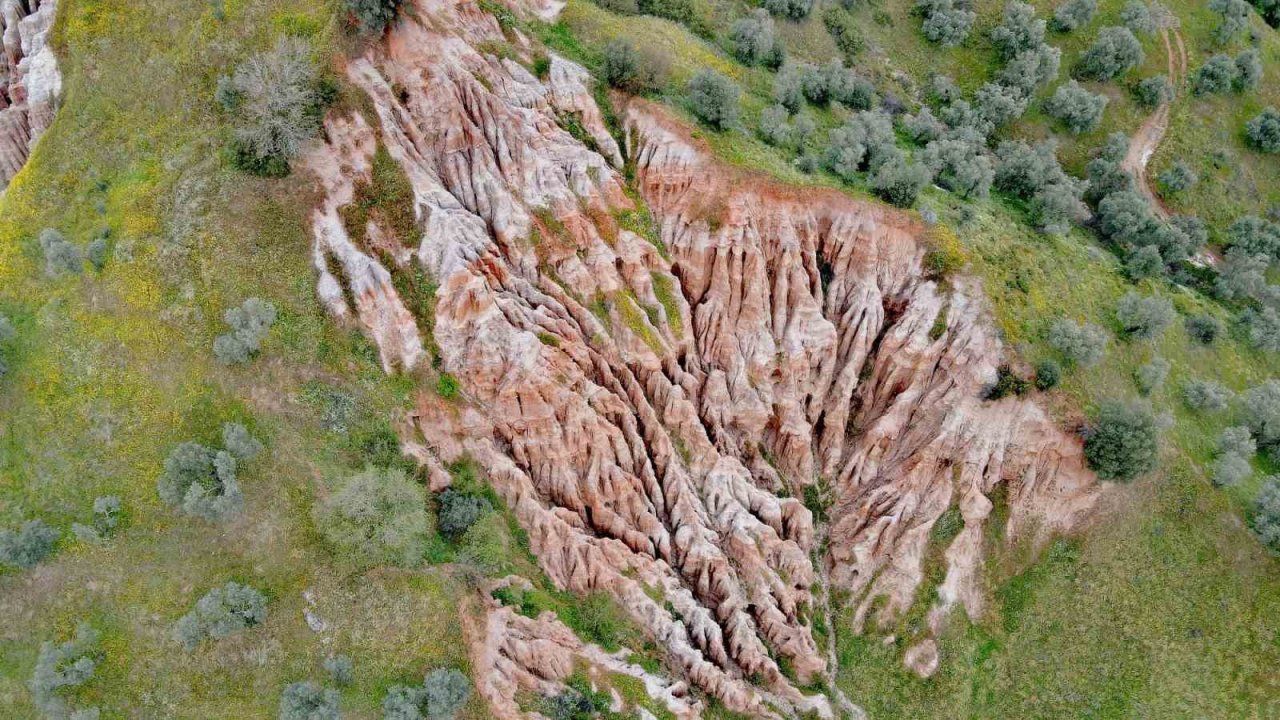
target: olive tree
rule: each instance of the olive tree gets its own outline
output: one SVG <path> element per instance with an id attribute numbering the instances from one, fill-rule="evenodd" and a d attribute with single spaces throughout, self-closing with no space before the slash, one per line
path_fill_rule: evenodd
<path id="1" fill-rule="evenodd" d="M 1048 333 L 1048 343 L 1054 348 L 1071 364 L 1082 366 L 1090 366 L 1101 360 L 1105 354 L 1107 335 L 1102 328 L 1089 323 L 1081 324 L 1068 319 L 1059 319 L 1052 324 Z"/>
<path id="2" fill-rule="evenodd" d="M 806 69 L 803 65 L 789 64 L 781 69 L 773 79 L 773 97 L 776 102 L 784 106 L 792 113 L 798 112 L 803 106 L 806 99 L 805 90 L 805 77 Z"/>
<path id="3" fill-rule="evenodd" d="M 923 18 L 922 31 L 926 39 L 946 47 L 957 47 L 966 40 L 977 18 L 977 14 L 971 9 L 968 0 L 918 0 L 913 7 L 913 13 Z"/>
<path id="4" fill-rule="evenodd" d="M 1280 444 L 1280 380 L 1270 379 L 1246 391 L 1242 397 L 1242 416 L 1246 426 L 1250 429 L 1259 446 L 1269 450 Z"/>
<path id="5" fill-rule="evenodd" d="M 743 63 L 749 65 L 762 65 L 773 68 L 782 66 L 784 51 L 781 43 L 775 33 L 773 21 L 768 12 L 762 9 L 757 9 L 750 14 L 734 21 L 730 30 L 730 36 L 735 56 Z"/>
<path id="6" fill-rule="evenodd" d="M 32 674 L 28 681 L 28 688 L 32 697 L 32 703 L 44 718 L 70 718 L 79 713 L 88 712 L 90 718 L 97 708 L 87 708 L 74 713 L 65 696 L 68 692 L 84 685 L 95 676 L 97 668 L 104 658 L 98 646 L 99 634 L 92 626 L 85 622 L 79 622 L 73 637 L 60 643 L 46 641 L 41 644 Z"/>
<path id="7" fill-rule="evenodd" d="M 1188 335 L 1202 344 L 1210 345 L 1218 338 L 1222 331 L 1222 324 L 1215 316 L 1206 313 L 1189 316 L 1185 321 L 1185 325 Z"/>
<path id="8" fill-rule="evenodd" d="M 764 7 L 775 16 L 795 20 L 803 19 L 810 13 L 815 0 L 764 0 Z"/>
<path id="9" fill-rule="evenodd" d="M 857 173 L 865 170 L 875 172 L 888 160 L 901 154 L 896 145 L 896 139 L 891 120 L 886 114 L 875 111 L 860 111 L 852 116 L 843 126 L 833 129 L 828 133 L 827 154 L 827 165 L 835 173 L 847 181 L 853 180 Z"/>
<path id="10" fill-rule="evenodd" d="M 157 483 L 157 491 L 163 502 L 184 512 L 211 521 L 223 521 L 242 510 L 244 499 L 237 480 L 236 471 L 237 464 L 235 456 L 230 451 L 213 449 L 189 440 L 176 446 L 165 460 L 164 469 Z"/>
<path id="11" fill-rule="evenodd" d="M 378 468 L 370 467 L 345 479 L 337 491 L 321 499 L 312 510 L 316 529 L 333 549 L 365 565 L 387 564 L 414 567 L 421 563 L 425 555 L 431 524 L 426 507 L 425 490 L 398 468 Z"/>
<path id="12" fill-rule="evenodd" d="M 1242 314 L 1242 321 L 1245 327 L 1250 344 L 1256 349 L 1268 352 L 1280 352 L 1280 313 L 1273 306 L 1265 306 L 1260 308 L 1251 308 Z M 1269 286 L 1268 290 L 1275 291 L 1274 286 Z"/>
<path id="13" fill-rule="evenodd" d="M 341 714 L 339 708 L 340 696 L 336 690 L 322 688 L 312 681 L 302 681 L 289 684 L 282 693 L 279 705 L 278 716 L 279 720 L 340 720 Z"/>
<path id="14" fill-rule="evenodd" d="M 247 299 L 238 307 L 229 308 L 224 314 L 223 319 L 231 327 L 231 331 L 217 337 L 213 346 L 214 356 L 222 363 L 227 365 L 243 363 L 256 356 L 260 349 L 261 342 L 266 336 L 276 319 L 277 312 L 273 304 L 258 298 L 252 297 Z"/>
<path id="15" fill-rule="evenodd" d="M 1092 21 L 1098 10 L 1097 0 L 1067 0 L 1056 8 L 1049 25 L 1054 31 L 1065 33 L 1072 32 Z"/>
<path id="16" fill-rule="evenodd" d="M 1094 43 L 1081 57 L 1077 69 L 1081 77 L 1102 81 L 1110 80 L 1123 74 L 1144 62 L 1144 54 L 1140 43 L 1129 29 L 1122 27 L 1107 27 L 1102 29 Z"/>
<path id="17" fill-rule="evenodd" d="M 1242 426 L 1226 427 L 1220 434 L 1217 443 L 1217 453 L 1222 454 L 1233 453 L 1246 458 L 1252 457 L 1257 451 L 1257 446 L 1248 427 Z"/>
<path id="18" fill-rule="evenodd" d="M 1200 411 L 1217 412 L 1224 410 L 1228 407 L 1233 396 L 1232 392 L 1217 382 L 1205 380 L 1192 380 L 1185 384 L 1183 390 L 1183 397 L 1186 404 L 1193 409 Z"/>
<path id="19" fill-rule="evenodd" d="M 1274 551 L 1280 551 L 1280 476 L 1270 476 L 1264 481 L 1260 490 L 1255 499 L 1253 511 L 1250 521 L 1253 528 L 1262 543 Z"/>
<path id="20" fill-rule="evenodd" d="M 1233 84 L 1234 90 L 1241 91 L 1256 89 L 1261 83 L 1264 73 L 1260 52 L 1256 49 L 1250 48 L 1237 55 L 1235 62 L 1237 71 Z"/>
<path id="21" fill-rule="evenodd" d="M 1268 107 L 1246 123 L 1245 130 L 1250 145 L 1264 153 L 1275 154 L 1280 153 L 1280 112 L 1272 107 Z"/>
<path id="22" fill-rule="evenodd" d="M 1215 31 L 1215 36 L 1220 43 L 1225 45 L 1230 42 L 1240 33 L 1247 29 L 1249 24 L 1250 4 L 1242 0 L 1209 0 L 1208 8 L 1221 16 L 1219 24 Z"/>
<path id="23" fill-rule="evenodd" d="M 997 52 L 1004 61 L 1010 60 L 1020 52 L 1038 47 L 1044 42 L 1046 25 L 1045 21 L 1037 18 L 1034 7 L 1018 0 L 1013 0 L 1005 5 L 1002 22 L 991 31 L 991 41 Z"/>
<path id="24" fill-rule="evenodd" d="M 1211 478 L 1215 485 L 1224 486 L 1235 486 L 1252 475 L 1253 469 L 1248 459 L 1235 453 L 1224 453 L 1216 458 L 1211 467 Z"/>
<path id="25" fill-rule="evenodd" d="M 66 274 L 80 274 L 83 269 L 83 255 L 80 248 L 66 239 L 63 234 L 53 228 L 44 228 L 39 235 L 39 242 L 44 258 L 44 270 L 47 277 L 56 277 Z"/>
<path id="26" fill-rule="evenodd" d="M 1093 131 L 1100 122 L 1108 102 L 1107 96 L 1090 92 L 1073 79 L 1065 84 L 1059 86 L 1053 95 L 1044 101 L 1044 109 L 1047 114 L 1062 122 L 1072 134 L 1081 134 Z"/>
<path id="27" fill-rule="evenodd" d="M 304 147 L 317 133 L 320 127 L 323 100 L 319 92 L 319 76 L 308 43 L 300 38 L 281 37 L 271 50 L 253 55 L 236 68 L 231 80 L 236 96 L 233 155 L 238 166 L 256 174 L 275 176 L 287 174 L 289 163 L 301 154 Z"/>
<path id="28" fill-rule="evenodd" d="M 920 192 L 929 183 L 930 171 L 923 165 L 909 161 L 899 153 L 894 155 L 876 170 L 871 184 L 874 192 L 881 198 L 898 207 L 909 207 L 914 204 Z"/>
<path id="29" fill-rule="evenodd" d="M 624 38 L 616 38 L 604 48 L 602 76 L 611 86 L 630 93 L 641 93 L 657 91 L 666 82 L 669 64 L 665 56 L 653 51 L 637 50 L 631 42 Z"/>
<path id="30" fill-rule="evenodd" d="M 1149 406 L 1143 403 L 1126 403 L 1111 401 L 1102 404 L 1088 429 L 1084 449 L 1087 462 L 1100 478 L 1107 480 L 1128 481 L 1155 469 L 1158 461 L 1158 445 L 1159 435 L 1156 420 Z"/>
<path id="31" fill-rule="evenodd" d="M 267 618 L 267 599 L 262 593 L 252 587 L 229 580 L 225 585 L 213 588 L 198 600 L 192 611 L 180 618 L 171 631 L 171 636 L 188 651 L 193 650 L 207 639 L 219 640 L 261 624 Z"/>
<path id="32" fill-rule="evenodd" d="M 725 76 L 713 70 L 705 69 L 695 74 L 688 84 L 688 99 L 694 115 L 707 125 L 722 131 L 738 125 L 740 114 L 739 100 L 740 92 L 738 86 Z"/>
<path id="33" fill-rule="evenodd" d="M 1116 314 L 1117 318 L 1125 332 L 1131 337 L 1139 339 L 1152 339 L 1162 335 L 1175 319 L 1176 313 L 1171 302 L 1166 298 L 1154 295 L 1143 297 L 1130 290 L 1118 303 Z"/>
<path id="34" fill-rule="evenodd" d="M 1197 174 L 1182 160 L 1178 160 L 1171 166 L 1156 177 L 1163 195 L 1170 195 L 1183 192 L 1195 186 L 1199 179 Z"/>
<path id="35" fill-rule="evenodd" d="M 931 141 L 922 154 L 921 160 L 932 172 L 938 184 L 964 197 L 985 197 L 989 191 L 994 175 L 992 163 L 981 145 L 958 138 L 947 138 Z"/>
<path id="36" fill-rule="evenodd" d="M 1135 373 L 1135 380 L 1141 395 L 1149 395 L 1159 389 L 1165 381 L 1171 368 L 1171 364 L 1168 360 L 1157 356 L 1139 367 Z"/>
<path id="37" fill-rule="evenodd" d="M 1213 56 L 1195 71 L 1191 77 L 1192 92 L 1199 95 L 1221 94 L 1229 91 L 1234 87 L 1240 70 L 1233 59 L 1224 54 L 1218 54 Z"/>
<path id="38" fill-rule="evenodd" d="M 1134 97 L 1140 104 L 1149 109 L 1153 109 L 1171 100 L 1173 96 L 1173 87 L 1167 75 L 1159 74 L 1140 80 L 1134 87 Z"/>
<path id="39" fill-rule="evenodd" d="M 471 689 L 469 680 L 462 672 L 452 669 L 436 669 L 427 674 L 422 685 L 416 686 L 394 685 L 390 687 L 382 702 L 384 720 L 451 720 L 459 713 L 469 697 Z"/>
<path id="40" fill-rule="evenodd" d="M 1154 34 L 1157 29 L 1157 24 L 1148 5 L 1142 0 L 1128 0 L 1120 11 L 1120 17 L 1125 27 L 1135 34 Z"/>
<path id="41" fill-rule="evenodd" d="M 1056 157 L 1056 145 L 1051 141 L 1045 141 L 1033 146 L 1021 141 L 1004 141 L 997 147 L 994 174 L 994 184 L 997 189 L 1024 199 L 1030 199 L 1049 185 L 1061 183 L 1067 178 Z"/>
<path id="42" fill-rule="evenodd" d="M 57 542 L 61 535 L 59 531 L 49 526 L 43 520 L 33 519 L 25 522 L 16 530 L 5 529 L 0 531 L 0 565 L 10 565 L 22 569 L 33 568 L 53 554 Z"/>

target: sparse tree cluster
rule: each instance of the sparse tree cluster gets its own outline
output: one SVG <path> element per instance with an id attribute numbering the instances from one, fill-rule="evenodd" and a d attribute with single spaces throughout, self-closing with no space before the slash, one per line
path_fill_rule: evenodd
<path id="1" fill-rule="evenodd" d="M 267 616 L 267 599 L 261 592 L 249 586 L 230 581 L 224 585 L 213 588 L 198 600 L 192 611 L 180 618 L 171 631 L 172 637 L 188 651 L 192 651 L 207 639 L 219 640 L 263 623 Z"/>
<path id="2" fill-rule="evenodd" d="M 248 298 L 238 307 L 229 308 L 224 314 L 223 319 L 233 330 L 216 338 L 213 347 L 215 357 L 222 363 L 227 365 L 244 363 L 258 354 L 261 343 L 276 320 L 277 312 L 273 304 L 258 298 Z"/>

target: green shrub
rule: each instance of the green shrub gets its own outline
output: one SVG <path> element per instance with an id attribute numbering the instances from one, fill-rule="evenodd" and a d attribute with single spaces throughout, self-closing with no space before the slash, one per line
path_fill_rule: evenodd
<path id="1" fill-rule="evenodd" d="M 1059 383 L 1062 372 L 1061 364 L 1051 359 L 1045 359 L 1036 364 L 1035 371 L 1035 376 L 1034 383 L 1036 388 L 1042 391 L 1046 391 L 1054 387 Z"/>
<path id="2" fill-rule="evenodd" d="M 33 703 L 44 718 L 66 718 L 73 712 L 63 695 L 66 691 L 81 687 L 93 678 L 102 659 L 102 655 L 97 646 L 100 635 L 88 623 L 82 622 L 77 625 L 74 636 L 69 640 L 56 644 L 50 641 L 42 642 L 34 669 L 28 683 Z"/>
<path id="3" fill-rule="evenodd" d="M 215 357 L 222 363 L 227 365 L 243 363 L 256 356 L 260 349 L 261 342 L 266 336 L 276 319 L 276 309 L 273 304 L 255 297 L 245 299 L 241 306 L 228 309 L 224 314 L 223 319 L 233 330 L 216 338 L 213 347 Z"/>
<path id="4" fill-rule="evenodd" d="M 350 26 L 356 27 L 362 32 L 373 34 L 381 34 L 387 26 L 393 22 L 401 4 L 401 0 L 342 0 L 343 6 L 347 12 Z"/>
<path id="5" fill-rule="evenodd" d="M 456 538 L 464 534 L 482 517 L 493 510 L 487 499 L 475 494 L 450 488 L 439 495 L 438 529 L 447 537 Z"/>
<path id="6" fill-rule="evenodd" d="M 1027 380 L 1016 375 L 1008 364 L 1002 364 L 997 369 L 997 381 L 985 392 L 985 400 L 997 400 L 1010 395 L 1022 396 L 1029 390 L 1030 384 Z"/>
<path id="7" fill-rule="evenodd" d="M 446 400 L 452 400 L 458 397 L 461 391 L 461 386 L 459 380 L 449 373 L 441 372 L 437 378 L 435 387 L 437 395 Z"/>
<path id="8" fill-rule="evenodd" d="M 853 16 L 847 11 L 835 5 L 831 5 L 824 10 L 822 16 L 823 23 L 836 46 L 841 52 L 846 62 L 852 63 L 863 50 L 865 46 L 865 41 L 862 32 Z"/>
<path id="9" fill-rule="evenodd" d="M 223 586 L 214 588 L 198 600 L 193 610 L 178 621 L 171 630 L 171 636 L 188 651 L 192 651 L 207 639 L 219 640 L 256 626 L 265 621 L 267 614 L 267 601 L 264 595 L 252 587 L 229 581 Z"/>
<path id="10" fill-rule="evenodd" d="M 1111 80 L 1142 64 L 1145 57 L 1140 43 L 1129 29 L 1122 27 L 1106 27 L 1100 31 L 1094 43 L 1080 58 L 1077 71 L 1081 77 L 1102 81 Z"/>
<path id="11" fill-rule="evenodd" d="M 0 564 L 16 566 L 21 569 L 33 568 L 53 554 L 57 542 L 60 537 L 60 532 L 38 519 L 27 520 L 18 530 L 0 530 Z"/>
<path id="12" fill-rule="evenodd" d="M 619 650 L 627 632 L 630 621 L 623 610 L 612 598 L 602 591 L 594 591 L 578 599 L 571 605 L 566 614 L 565 621 L 584 641 L 596 644 L 610 652 Z"/>
<path id="13" fill-rule="evenodd" d="M 109 245 L 107 236 L 99 236 L 90 241 L 86 247 L 85 252 L 85 257 L 96 272 L 103 272 L 109 258 Z"/>
<path id="14" fill-rule="evenodd" d="M 740 113 L 739 102 L 740 91 L 737 85 L 726 77 L 712 70 L 704 69 L 695 74 L 688 84 L 688 98 L 692 112 L 700 120 L 711 127 L 723 131 L 738 125 Z"/>
<path id="15" fill-rule="evenodd" d="M 1106 402 L 1102 405 L 1090 428 L 1085 443 L 1085 455 L 1090 467 L 1095 470 L 1100 478 L 1107 480 L 1128 481 L 1155 469 L 1158 461 L 1158 430 L 1155 419 L 1149 406 L 1137 403 Z"/>
<path id="16" fill-rule="evenodd" d="M 253 460 L 263 449 L 262 443 L 251 435 L 243 425 L 236 423 L 225 423 L 222 434 L 224 448 L 238 460 L 247 462 Z"/>
<path id="17" fill-rule="evenodd" d="M 780 104 L 776 104 L 766 108 L 760 113 L 758 132 L 761 138 L 767 143 L 774 146 L 785 147 L 792 141 L 792 129 L 789 120 L 790 114 L 786 107 Z"/>
<path id="18" fill-rule="evenodd" d="M 312 681 L 302 681 L 289 684 L 282 693 L 279 705 L 278 720 L 340 720 L 339 695 L 336 690 L 322 688 Z"/>
<path id="19" fill-rule="evenodd" d="M 774 16 L 795 20 L 803 19 L 809 14 L 814 4 L 814 0 L 764 0 L 763 5 Z"/>
<path id="20" fill-rule="evenodd" d="M 648 49 L 637 50 L 627 39 L 619 38 L 612 41 L 605 47 L 604 54 L 603 76 L 610 85 L 625 91 L 636 94 L 656 92 L 668 81 L 669 63 L 666 56 Z"/>
<path id="21" fill-rule="evenodd" d="M 338 491 L 320 500 L 312 510 L 316 529 L 332 548 L 364 565 L 386 564 L 415 567 L 423 561 L 431 528 L 424 489 L 408 477 L 402 469 L 371 467 L 346 479 Z"/>

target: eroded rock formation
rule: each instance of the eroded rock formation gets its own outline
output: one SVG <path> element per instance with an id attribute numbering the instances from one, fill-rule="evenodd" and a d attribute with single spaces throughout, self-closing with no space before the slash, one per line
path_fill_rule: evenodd
<path id="1" fill-rule="evenodd" d="M 530 42 L 469 1 L 417 0 L 416 20 L 406 20 L 346 69 L 350 80 L 370 95 L 376 117 L 337 113 L 326 121 L 326 143 L 307 160 L 329 195 L 314 217 L 319 292 L 336 317 L 357 320 L 378 344 L 386 368 L 425 366 L 429 357 L 460 380 L 466 401 L 450 403 L 424 391 L 416 413 L 415 453 L 431 466 L 435 486 L 446 462 L 466 455 L 478 462 L 528 533 L 532 550 L 550 579 L 563 589 L 611 592 L 667 652 L 671 668 L 731 709 L 759 717 L 857 712 L 848 702 L 798 689 L 833 671 L 811 628 L 819 577 L 851 592 L 860 626 L 874 597 L 888 597 L 884 617 L 905 611 L 916 598 L 932 525 L 952 506 L 959 506 L 964 527 L 945 549 L 947 572 L 930 619 L 934 633 L 954 603 L 975 615 L 983 611 L 979 577 L 996 487 L 1008 498 L 1007 536 L 1028 536 L 1074 527 L 1097 499 L 1096 481 L 1084 470 L 1080 445 L 1027 400 L 982 401 L 1003 354 L 973 280 L 931 280 L 922 265 L 930 246 L 926 228 L 907 214 L 830 190 L 794 189 L 720 164 L 662 109 L 637 100 L 622 106 L 625 148 L 609 130 L 582 68 L 554 55 L 543 79 L 512 58 L 532 58 Z M 402 167 L 412 188 L 421 235 L 402 247 L 388 247 L 375 221 L 355 242 L 340 213 L 380 145 Z M 397 291 L 396 278 L 421 269 L 437 282 L 434 310 L 422 318 Z M 812 510 L 797 498 L 829 496 L 829 543 L 818 547 Z M 908 653 L 919 671 L 932 672 L 928 639 Z M 513 682 L 502 681 L 485 698 L 507 709 Z M 635 181 L 626 181 L 624 152 Z"/>
<path id="2" fill-rule="evenodd" d="M 0 0 L 0 30 L 2 34 L 3 54 L 0 58 L 0 189 L 6 186 L 25 163 L 37 141 L 52 121 L 61 91 L 61 77 L 49 38 L 56 10 L 56 0 Z"/>

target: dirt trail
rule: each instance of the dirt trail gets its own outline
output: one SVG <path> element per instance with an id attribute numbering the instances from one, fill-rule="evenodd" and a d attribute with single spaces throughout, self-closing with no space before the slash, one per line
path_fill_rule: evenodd
<path id="1" fill-rule="evenodd" d="M 1127 154 L 1122 163 L 1122 168 L 1137 178 L 1139 191 L 1152 202 L 1162 216 L 1168 216 L 1169 212 L 1156 194 L 1146 173 L 1147 164 L 1162 140 L 1168 128 L 1171 102 L 1166 100 L 1143 123 L 1133 137 Z M 1183 39 L 1178 29 L 1166 27 L 1160 31 L 1167 57 L 1167 72 L 1175 94 L 1183 90 L 1187 72 L 1187 53 Z"/>

